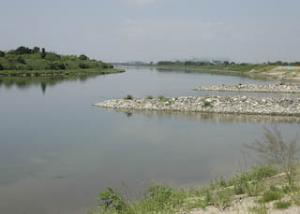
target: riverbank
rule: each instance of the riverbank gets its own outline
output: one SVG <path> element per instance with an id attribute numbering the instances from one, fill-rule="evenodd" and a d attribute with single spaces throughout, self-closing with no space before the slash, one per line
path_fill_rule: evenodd
<path id="1" fill-rule="evenodd" d="M 95 106 L 111 109 L 130 110 L 164 111 L 196 112 L 209 113 L 236 114 L 263 115 L 295 116 L 300 117 L 300 98 L 260 98 L 241 96 L 224 97 L 218 96 L 212 96 L 198 97 L 194 96 L 169 98 L 163 97 L 154 98 L 150 97 L 143 99 L 137 99 L 130 96 L 123 99 L 108 100 L 95 104 Z"/>
<path id="2" fill-rule="evenodd" d="M 125 70 L 112 68 L 106 69 L 101 68 L 95 69 L 97 68 L 94 68 L 90 69 L 80 69 L 60 70 L 6 70 L 0 71 L 0 78 L 3 77 L 39 77 L 68 76 L 76 76 L 80 77 L 81 76 L 94 75 L 109 74 L 120 73 L 125 72 Z"/>
<path id="3" fill-rule="evenodd" d="M 300 93 L 300 86 L 298 85 L 287 85 L 282 83 L 280 84 L 266 84 L 262 85 L 252 84 L 248 84 L 228 85 L 218 85 L 200 86 L 194 89 L 194 90 L 205 91 L 211 91 L 232 92 L 245 92 L 266 93 Z"/>
<path id="4" fill-rule="evenodd" d="M 133 202 L 128 200 L 124 197 L 124 193 L 120 193 L 109 188 L 107 191 L 101 193 L 97 199 L 100 205 L 98 209 L 89 213 L 92 214 L 136 214 L 153 213 L 170 214 L 201 214 L 224 213 L 222 214 L 245 213 L 263 214 L 272 213 L 285 213 L 296 214 L 300 212 L 300 200 L 299 177 L 298 170 L 294 175 L 295 182 L 288 184 L 285 173 L 272 166 L 259 166 L 238 174 L 232 178 L 228 179 L 221 178 L 211 182 L 211 184 L 201 187 L 194 187 L 190 189 L 172 187 L 165 185 L 153 185 L 149 187 L 144 196 L 140 200 Z"/>
<path id="5" fill-rule="evenodd" d="M 168 65 L 156 65 L 156 69 L 163 71 L 171 71 L 169 70 L 178 71 L 199 72 L 204 73 L 208 73 L 228 75 L 244 76 L 256 79 L 272 79 L 284 81 L 296 82 L 300 82 L 300 66 L 281 66 L 262 64 L 254 65 L 248 64 L 242 65 L 244 64 L 224 65 L 188 65 L 178 64 L 173 65 L 172 64 Z"/>

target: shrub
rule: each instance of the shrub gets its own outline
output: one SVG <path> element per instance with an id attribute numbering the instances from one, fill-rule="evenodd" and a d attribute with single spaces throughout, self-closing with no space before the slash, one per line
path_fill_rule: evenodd
<path id="1" fill-rule="evenodd" d="M 146 193 L 144 200 L 142 202 L 143 212 L 140 213 L 168 213 L 173 210 L 173 211 L 177 208 L 182 207 L 184 200 L 185 196 L 184 192 L 180 191 L 177 191 L 172 188 L 168 186 L 162 185 L 152 185 L 154 186 L 150 186 L 150 187 Z M 162 212 L 165 211 L 167 212 Z"/>
<path id="2" fill-rule="evenodd" d="M 81 60 L 88 60 L 89 58 L 85 55 L 80 55 L 79 58 Z"/>
<path id="3" fill-rule="evenodd" d="M 107 190 L 99 194 L 99 195 L 97 198 L 98 203 L 106 209 L 112 209 L 116 211 L 118 212 L 116 213 L 122 213 L 128 209 L 128 206 L 123 197 L 119 193 L 115 192 L 112 188 L 108 188 Z"/>
<path id="4" fill-rule="evenodd" d="M 275 208 L 280 209 L 286 209 L 290 207 L 291 206 L 291 202 L 287 201 L 279 201 L 275 203 Z"/>
<path id="5" fill-rule="evenodd" d="M 61 56 L 57 54 L 53 53 L 46 53 L 48 54 L 44 57 L 46 60 L 53 61 L 60 60 L 61 58 Z"/>
<path id="6" fill-rule="evenodd" d="M 0 70 L 4 70 L 4 68 L 0 63 Z"/>
<path id="7" fill-rule="evenodd" d="M 19 56 L 18 58 L 17 56 L 17 62 L 22 64 L 26 64 L 26 62 L 23 57 Z"/>
<path id="8" fill-rule="evenodd" d="M 282 194 L 278 191 L 270 190 L 266 192 L 262 195 L 262 197 L 261 201 L 264 202 L 269 202 L 281 199 L 282 198 Z"/>
<path id="9" fill-rule="evenodd" d="M 40 48 L 38 47 L 34 47 L 32 50 L 33 53 L 40 53 Z"/>
<path id="10" fill-rule="evenodd" d="M 248 145 L 248 149 L 249 148 L 258 153 L 258 155 L 262 157 L 266 161 L 271 164 L 274 164 L 278 166 L 285 172 L 286 178 L 289 184 L 292 185 L 295 178 L 295 170 L 298 157 L 299 150 L 298 139 L 296 138 L 289 142 L 285 141 L 282 136 L 278 129 L 274 128 L 275 129 L 265 129 L 264 137 L 262 141 L 257 141 L 252 145 Z"/>
<path id="11" fill-rule="evenodd" d="M 27 54 L 31 54 L 32 52 L 33 51 L 29 48 L 22 46 L 19 47 L 15 50 L 11 52 L 18 55 Z"/>
<path id="12" fill-rule="evenodd" d="M 5 57 L 5 52 L 1 51 L 0 52 L 0 57 Z"/>
<path id="13" fill-rule="evenodd" d="M 83 69 L 87 69 L 91 67 L 87 64 L 85 63 L 80 63 L 79 66 L 79 68 Z"/>
<path id="14" fill-rule="evenodd" d="M 62 70 L 66 69 L 65 65 L 63 63 L 59 63 L 55 62 L 57 63 L 52 63 L 49 65 L 49 69 L 54 70 Z"/>
<path id="15" fill-rule="evenodd" d="M 123 98 L 126 100 L 133 100 L 133 96 L 131 95 L 127 95 L 127 96 Z"/>
<path id="16" fill-rule="evenodd" d="M 213 106 L 212 102 L 206 101 L 205 100 L 202 106 L 202 107 L 206 108 L 210 107 L 214 107 Z"/>
<path id="17" fill-rule="evenodd" d="M 103 63 L 102 67 L 105 69 L 112 69 L 113 67 L 113 65 L 107 63 Z"/>
<path id="18" fill-rule="evenodd" d="M 161 95 L 158 97 L 159 101 L 164 102 L 168 101 L 169 99 L 164 96 Z"/>

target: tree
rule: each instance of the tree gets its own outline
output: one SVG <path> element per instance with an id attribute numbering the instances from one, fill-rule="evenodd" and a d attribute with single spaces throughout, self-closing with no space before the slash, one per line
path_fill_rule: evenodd
<path id="1" fill-rule="evenodd" d="M 22 46 L 18 47 L 15 51 L 12 52 L 18 55 L 27 54 L 31 54 L 32 52 L 33 51 L 29 48 Z"/>
<path id="2" fill-rule="evenodd" d="M 79 66 L 79 68 L 84 69 L 88 69 L 90 66 L 89 65 L 84 63 L 80 63 Z"/>
<path id="3" fill-rule="evenodd" d="M 45 48 L 42 48 L 41 58 L 43 58 L 43 60 L 46 56 L 46 52 Z"/>
<path id="4" fill-rule="evenodd" d="M 26 64 L 26 62 L 23 57 L 19 56 L 17 58 L 17 62 L 22 64 Z"/>
<path id="5" fill-rule="evenodd" d="M 32 50 L 33 53 L 40 53 L 40 48 L 38 47 L 34 47 Z"/>
<path id="6" fill-rule="evenodd" d="M 81 60 L 88 60 L 89 58 L 85 55 L 80 55 L 79 58 Z"/>
<path id="7" fill-rule="evenodd" d="M 5 52 L 1 51 L 0 52 L 0 57 L 5 57 Z"/>

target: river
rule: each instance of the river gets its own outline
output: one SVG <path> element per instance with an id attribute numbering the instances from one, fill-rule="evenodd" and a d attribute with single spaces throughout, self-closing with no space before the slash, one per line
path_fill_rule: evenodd
<path id="1" fill-rule="evenodd" d="M 210 93 L 191 90 L 202 84 L 218 84 L 263 83 L 264 81 L 233 76 L 215 75 L 200 73 L 170 72 L 161 72 L 151 68 L 141 68 L 129 67 L 125 73 L 70 80 L 47 80 L 19 81 L 17 85 L 12 79 L 0 81 L 0 213 L 11 214 L 73 214 L 86 213 L 88 209 L 96 206 L 96 197 L 99 192 L 110 186 L 126 192 L 132 197 L 140 195 L 143 189 L 152 182 L 161 182 L 173 185 L 181 185 L 185 186 L 203 184 L 214 178 L 231 175 L 250 166 L 254 162 L 244 150 L 244 145 L 262 137 L 263 127 L 278 126 L 285 137 L 294 136 L 299 129 L 299 124 L 282 120 L 277 121 L 269 118 L 256 120 L 250 117 L 187 114 L 125 113 L 110 111 L 93 106 L 94 103 L 107 99 L 124 97 L 128 94 L 138 97 L 163 95 L 168 96 L 204 95 Z"/>

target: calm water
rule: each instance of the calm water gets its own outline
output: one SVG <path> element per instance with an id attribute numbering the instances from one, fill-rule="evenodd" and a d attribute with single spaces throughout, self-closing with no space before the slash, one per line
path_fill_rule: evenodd
<path id="1" fill-rule="evenodd" d="M 0 213 L 11 214 L 73 214 L 86 213 L 87 209 L 96 206 L 95 198 L 105 187 L 110 186 L 137 194 L 152 181 L 180 185 L 202 184 L 215 177 L 231 175 L 237 170 L 247 167 L 251 162 L 242 151 L 243 144 L 251 142 L 262 135 L 262 127 L 277 124 L 286 136 L 294 136 L 300 125 L 282 120 L 278 122 L 269 118 L 257 119 L 253 117 L 237 117 L 217 115 L 141 113 L 126 114 L 97 108 L 91 105 L 104 99 L 125 97 L 128 93 L 137 96 L 158 95 L 171 96 L 208 94 L 190 90 L 201 84 L 254 83 L 260 82 L 244 78 L 216 75 L 173 72 L 160 72 L 146 68 L 129 68 L 126 73 L 95 77 L 88 79 L 47 82 L 43 80 L 33 81 L 29 84 L 20 80 L 17 87 L 12 80 L 0 81 Z"/>

